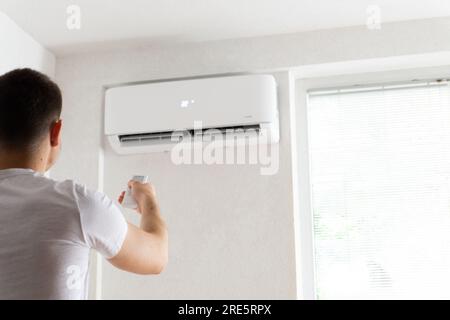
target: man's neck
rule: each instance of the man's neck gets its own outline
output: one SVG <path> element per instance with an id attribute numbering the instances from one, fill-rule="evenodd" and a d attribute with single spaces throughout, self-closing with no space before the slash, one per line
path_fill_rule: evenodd
<path id="1" fill-rule="evenodd" d="M 17 168 L 18 169 L 31 169 L 34 171 L 44 173 L 46 170 L 46 160 L 40 155 L 34 155 L 32 156 L 25 154 L 10 152 L 4 152 L 4 154 L 0 156 L 0 170 Z"/>

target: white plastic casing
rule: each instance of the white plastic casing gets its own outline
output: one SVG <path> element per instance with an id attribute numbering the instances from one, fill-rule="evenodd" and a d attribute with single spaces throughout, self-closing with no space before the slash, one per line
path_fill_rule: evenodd
<path id="1" fill-rule="evenodd" d="M 258 140 L 276 144 L 279 140 L 279 125 L 277 103 L 277 87 L 273 75 L 243 75 L 235 76 L 161 82 L 110 88 L 105 91 L 105 133 L 113 149 L 120 154 L 127 154 L 168 151 L 177 143 L 166 137 L 172 132 L 183 130 L 194 130 L 195 124 L 200 125 L 202 129 L 235 127 L 244 126 L 257 126 L 261 129 L 259 135 L 268 135 L 267 139 Z M 152 139 L 140 139 L 147 134 L 152 134 Z M 257 139 L 247 139 L 247 143 L 255 143 Z M 133 135 L 129 141 L 125 140 L 129 135 Z M 241 135 L 236 134 L 238 141 Z"/>

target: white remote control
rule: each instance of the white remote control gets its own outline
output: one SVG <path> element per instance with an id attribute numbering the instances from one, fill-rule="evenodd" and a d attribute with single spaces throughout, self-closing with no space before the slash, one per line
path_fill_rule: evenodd
<path id="1" fill-rule="evenodd" d="M 125 195 L 124 199 L 122 203 L 122 206 L 130 209 L 137 209 L 137 207 L 138 207 L 136 202 L 132 196 L 132 191 L 130 187 L 128 187 L 126 192 Z M 147 183 L 148 181 L 148 176 L 136 175 L 134 176 L 133 176 L 131 180 L 136 181 L 142 183 Z"/>

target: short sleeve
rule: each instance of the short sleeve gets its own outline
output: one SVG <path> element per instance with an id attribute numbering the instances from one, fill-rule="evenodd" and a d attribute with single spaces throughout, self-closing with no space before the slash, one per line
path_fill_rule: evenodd
<path id="1" fill-rule="evenodd" d="M 128 229 L 127 223 L 119 207 L 110 199 L 105 195 L 99 192 L 88 190 L 86 187 L 77 185 L 75 188 L 80 216 L 81 227 L 86 244 L 100 253 L 107 259 L 109 259 L 117 255 L 121 248 L 126 236 Z"/>

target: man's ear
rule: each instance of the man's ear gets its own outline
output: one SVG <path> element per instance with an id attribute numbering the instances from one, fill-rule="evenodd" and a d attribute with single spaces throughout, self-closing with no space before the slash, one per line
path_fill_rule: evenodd
<path id="1" fill-rule="evenodd" d="M 57 147 L 60 143 L 60 139 L 62 124 L 62 120 L 57 120 L 59 121 L 54 122 L 51 127 L 50 130 L 50 143 L 52 147 Z"/>

